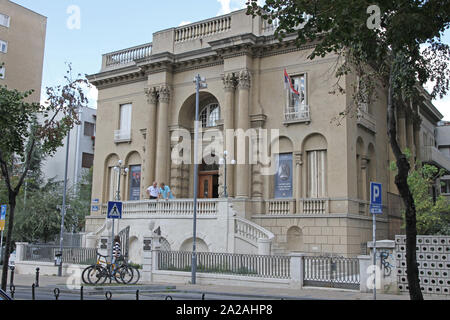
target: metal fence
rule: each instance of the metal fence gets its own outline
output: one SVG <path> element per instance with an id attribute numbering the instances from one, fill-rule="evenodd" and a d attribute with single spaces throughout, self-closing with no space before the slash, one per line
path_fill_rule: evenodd
<path id="1" fill-rule="evenodd" d="M 68 247 L 64 247 L 63 250 L 63 254 L 62 259 L 63 263 L 68 263 L 88 265 L 96 263 L 97 253 L 96 248 L 88 248 Z M 54 246 L 34 245 L 30 244 L 25 246 L 22 259 L 24 261 L 49 262 L 54 262 L 55 253 L 60 250 L 59 246 Z"/>
<path id="2" fill-rule="evenodd" d="M 203 253 L 197 253 L 197 272 L 204 273 L 227 274 L 266 278 L 286 279 L 290 279 L 290 257 L 282 256 L 271 256 L 221 253 Z M 159 270 L 177 271 L 182 271 L 187 272 L 191 271 L 192 259 L 192 252 L 159 251 L 158 254 L 158 266 Z"/>
<path id="3" fill-rule="evenodd" d="M 304 286 L 312 286 L 336 288 L 353 289 L 358 290 L 360 287 L 360 281 L 359 260 L 356 258 L 332 257 L 304 257 L 303 264 L 304 262 Z"/>

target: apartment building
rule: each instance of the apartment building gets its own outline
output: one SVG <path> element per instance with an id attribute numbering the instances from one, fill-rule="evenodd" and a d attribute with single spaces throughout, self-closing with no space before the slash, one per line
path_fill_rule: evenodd
<path id="1" fill-rule="evenodd" d="M 24 91 L 32 89 L 35 90 L 34 94 L 29 98 L 33 101 L 39 101 L 40 99 L 43 68 L 47 18 L 39 14 L 8 0 L 0 0 L 0 62 L 4 63 L 0 70 L 0 85 L 7 85 L 9 88 Z"/>
<path id="2" fill-rule="evenodd" d="M 118 190 L 124 205 L 124 217 L 118 229 L 130 226 L 131 250 L 138 258 L 143 238 L 159 227 L 166 247 L 175 250 L 189 250 L 192 246 L 192 228 L 194 184 L 194 128 L 196 96 L 193 80 L 196 75 L 204 77 L 208 86 L 200 91 L 199 126 L 207 143 L 202 146 L 203 162 L 198 161 L 199 229 L 197 242 L 199 250 L 221 252 L 255 253 L 259 252 L 284 254 L 295 251 L 317 254 L 358 255 L 366 242 L 372 240 L 372 218 L 369 211 L 370 181 L 382 182 L 384 213 L 377 217 L 377 239 L 391 239 L 402 231 L 401 202 L 389 165 L 394 159 L 388 142 L 387 129 L 386 92 L 381 87 L 377 89 L 378 100 L 358 106 L 358 115 L 342 118 L 339 124 L 332 121 L 353 99 L 351 88 L 358 85 L 357 75 L 351 73 L 341 80 L 341 85 L 349 90 L 343 95 L 330 94 L 336 81 L 332 71 L 337 57 L 333 55 L 311 61 L 307 57 L 312 51 L 312 44 L 296 48 L 293 35 L 280 43 L 273 35 L 275 27 L 257 17 L 253 19 L 241 10 L 226 15 L 153 33 L 153 42 L 103 55 L 101 71 L 88 77 L 99 91 L 93 189 L 92 197 L 95 201 L 85 229 L 98 239 L 111 228 L 106 219 L 106 202 L 115 199 Z M 443 119 L 425 92 L 425 102 L 413 107 L 423 116 L 413 118 L 407 110 L 398 110 L 399 140 L 402 148 L 410 148 L 414 157 L 420 159 L 424 144 L 428 147 L 427 122 L 423 115 L 434 120 Z M 267 171 L 264 161 L 251 162 L 248 151 L 239 152 L 234 134 L 240 130 L 247 133 L 250 140 L 270 150 L 275 170 Z M 154 181 L 168 183 L 177 199 L 166 202 L 149 201 L 145 190 Z M 132 173 L 122 178 L 117 169 L 118 161 Z M 262 134 L 276 130 L 278 134 L 264 141 Z M 223 160 L 224 151 L 228 151 L 226 167 Z M 207 145 L 215 141 L 223 142 L 212 147 Z M 184 140 L 186 149 L 179 151 Z"/>

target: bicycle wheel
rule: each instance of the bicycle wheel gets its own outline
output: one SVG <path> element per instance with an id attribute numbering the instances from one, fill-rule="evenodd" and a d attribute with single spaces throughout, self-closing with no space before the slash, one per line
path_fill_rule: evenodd
<path id="1" fill-rule="evenodd" d="M 140 279 L 140 274 L 139 269 L 135 268 L 136 267 L 131 267 L 133 272 L 133 278 L 131 282 L 129 283 L 132 284 L 137 284 Z"/>
<path id="2" fill-rule="evenodd" d="M 134 272 L 132 268 L 126 265 L 122 265 L 124 266 L 119 267 L 118 271 L 115 276 L 116 277 L 116 281 L 124 284 L 128 284 L 133 280 L 134 276 Z"/>
<path id="3" fill-rule="evenodd" d="M 89 271 L 87 271 L 87 278 L 90 284 L 95 285 L 99 285 L 104 283 L 108 277 L 108 273 L 106 269 L 101 266 L 95 265 L 90 267 L 89 266 Z"/>
<path id="4" fill-rule="evenodd" d="M 82 275 L 82 282 L 85 284 L 90 284 L 89 279 L 88 281 L 87 276 L 88 270 L 89 270 L 93 267 L 95 266 L 93 265 L 92 265 L 88 267 L 83 270 Z"/>

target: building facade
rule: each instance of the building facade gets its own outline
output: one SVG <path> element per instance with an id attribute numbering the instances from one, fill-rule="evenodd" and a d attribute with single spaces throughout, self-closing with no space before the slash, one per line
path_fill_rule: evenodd
<path id="1" fill-rule="evenodd" d="M 235 220 L 234 225 L 207 224 L 208 212 L 200 223 L 198 239 L 203 250 L 239 252 L 252 251 L 245 241 L 250 233 L 260 240 L 268 239 L 272 241 L 270 253 L 281 254 L 296 251 L 317 254 L 357 255 L 372 237 L 372 218 L 369 212 L 370 181 L 382 182 L 384 213 L 378 217 L 377 239 L 392 238 L 401 231 L 401 203 L 389 165 L 394 158 L 388 142 L 387 131 L 386 93 L 381 87 L 376 91 L 379 99 L 369 104 L 358 104 L 358 113 L 342 118 L 336 117 L 353 102 L 354 89 L 358 82 L 356 75 L 350 74 L 339 80 L 346 94 L 331 94 L 337 81 L 333 72 L 338 58 L 334 55 L 310 61 L 307 56 L 314 50 L 312 44 L 297 48 L 291 36 L 281 43 L 273 37 L 274 27 L 257 17 L 253 19 L 242 10 L 219 17 L 154 33 L 152 43 L 103 55 L 102 71 L 89 77 L 90 82 L 99 89 L 97 139 L 94 164 L 93 211 L 87 221 L 86 231 L 99 235 L 107 233 L 105 202 L 113 200 L 118 188 L 118 176 L 114 169 L 120 159 L 130 172 L 139 173 L 140 180 L 134 183 L 131 175 L 120 180 L 119 188 L 127 219 L 120 222 L 121 228 L 130 224 L 133 237 L 140 239 L 159 226 L 171 250 L 189 250 L 192 240 L 192 198 L 194 194 L 194 138 L 196 97 L 193 79 L 198 74 L 205 78 L 209 88 L 200 91 L 199 122 L 203 138 L 203 161 L 199 161 L 198 192 L 202 204 L 208 205 L 225 197 L 225 179 L 232 213 L 228 217 Z M 411 149 L 415 157 L 420 157 L 422 124 L 419 118 L 410 118 L 408 112 L 398 110 L 399 138 L 402 147 Z M 153 181 L 169 183 L 177 200 L 157 204 L 149 200 L 145 190 Z M 237 235 L 233 246 L 224 248 L 211 239 L 223 232 Z M 253 149 L 241 148 L 243 142 L 269 152 L 270 162 L 254 156 Z M 178 214 L 184 218 L 169 224 L 162 221 Z M 227 166 L 220 162 L 227 150 Z M 414 108 L 435 108 L 425 104 Z M 266 235 L 259 237 L 256 230 Z M 243 222 L 247 229 L 240 228 Z"/>
<path id="2" fill-rule="evenodd" d="M 3 67 L 0 67 L 0 85 L 6 85 L 11 89 L 16 89 L 20 91 L 25 91 L 33 89 L 35 91 L 30 98 L 33 101 L 39 101 L 40 99 L 44 56 L 47 18 L 41 15 L 8 0 L 0 0 L 0 64 L 4 63 Z"/>
<path id="3" fill-rule="evenodd" d="M 447 160 L 445 169 L 447 170 L 447 174 L 443 176 L 440 180 L 441 184 L 440 189 L 440 193 L 446 197 L 450 202 L 450 122 L 446 121 L 440 121 L 436 129 L 436 146 L 439 152 L 443 154 L 441 163 Z"/>
<path id="4" fill-rule="evenodd" d="M 85 107 L 79 114 L 80 125 L 75 125 L 70 132 L 68 163 L 68 181 L 69 185 L 75 185 L 84 174 L 86 174 L 93 165 L 94 160 L 94 156 L 96 128 L 96 109 Z M 56 181 L 64 181 L 67 139 L 63 139 L 64 145 L 58 149 L 56 153 L 43 161 L 42 171 L 46 180 L 53 179 Z"/>

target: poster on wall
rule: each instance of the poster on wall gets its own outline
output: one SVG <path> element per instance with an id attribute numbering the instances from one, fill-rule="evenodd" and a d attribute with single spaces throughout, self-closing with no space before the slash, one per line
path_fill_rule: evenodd
<path id="1" fill-rule="evenodd" d="M 131 166 L 130 169 L 130 177 L 129 200 L 132 201 L 136 201 L 140 200 L 140 196 L 141 176 L 141 167 L 142 166 L 139 165 L 135 166 Z"/>
<path id="2" fill-rule="evenodd" d="M 293 165 L 292 154 L 281 154 L 278 156 L 277 167 L 277 172 L 275 178 L 275 198 L 279 199 L 282 198 L 293 198 L 293 175 L 292 177 L 293 171 L 292 169 Z"/>

